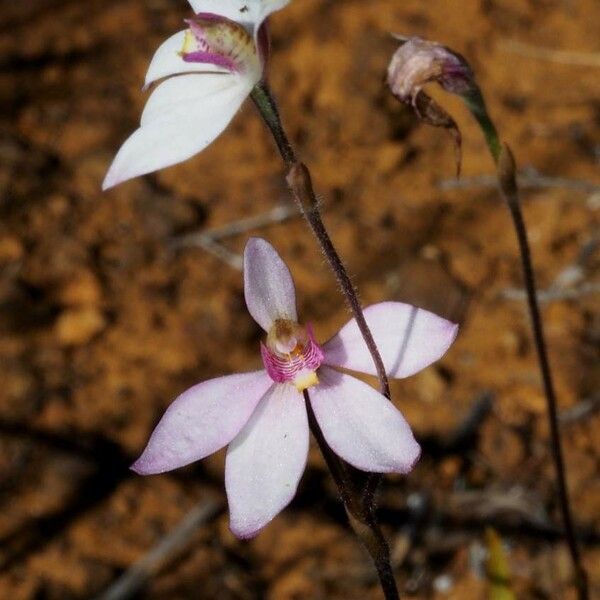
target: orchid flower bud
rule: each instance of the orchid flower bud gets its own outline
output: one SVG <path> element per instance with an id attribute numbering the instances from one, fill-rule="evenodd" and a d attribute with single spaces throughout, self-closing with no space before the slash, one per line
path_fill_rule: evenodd
<path id="1" fill-rule="evenodd" d="M 404 42 L 394 55 L 388 69 L 388 84 L 395 96 L 404 102 L 410 101 L 416 109 L 416 97 L 425 85 L 432 82 L 437 82 L 447 91 L 454 94 L 463 95 L 471 91 L 474 85 L 474 77 L 472 69 L 461 55 L 436 42 L 431 42 L 418 37 L 408 39 L 394 36 Z"/>
<path id="2" fill-rule="evenodd" d="M 425 40 L 418 37 L 406 38 L 395 35 L 395 37 L 403 42 L 392 58 L 388 69 L 387 82 L 393 94 L 401 101 L 412 106 L 419 119 L 430 125 L 447 129 L 453 138 L 456 154 L 457 176 L 460 176 L 461 162 L 461 148 L 462 140 L 459 128 L 454 120 L 442 107 L 423 91 L 423 87 L 429 83 L 436 82 L 448 92 L 459 95 L 466 99 L 478 92 L 472 69 L 461 55 L 438 43 Z"/>

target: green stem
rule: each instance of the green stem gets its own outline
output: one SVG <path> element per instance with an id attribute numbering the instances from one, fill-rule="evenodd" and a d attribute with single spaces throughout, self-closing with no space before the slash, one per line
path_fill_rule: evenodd
<path id="1" fill-rule="evenodd" d="M 261 81 L 252 90 L 251 97 L 258 109 L 261 116 L 269 128 L 273 136 L 286 167 L 291 168 L 297 161 L 296 155 L 292 145 L 283 127 L 276 103 L 266 83 L 267 82 Z"/>
<path id="2" fill-rule="evenodd" d="M 499 138 L 497 130 L 493 122 L 490 118 L 486 106 L 485 100 L 479 88 L 475 86 L 470 92 L 462 96 L 463 100 L 478 123 L 485 138 L 489 150 L 496 165 L 499 160 L 502 148 Z"/>

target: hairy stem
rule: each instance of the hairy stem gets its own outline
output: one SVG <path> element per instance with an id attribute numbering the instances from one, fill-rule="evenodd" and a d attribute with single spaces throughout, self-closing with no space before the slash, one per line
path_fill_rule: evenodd
<path id="1" fill-rule="evenodd" d="M 318 202 L 313 189 L 311 177 L 307 167 L 302 163 L 295 163 L 288 172 L 287 182 L 298 205 L 302 207 L 303 212 L 333 271 L 358 325 L 375 365 L 380 383 L 381 393 L 390 399 L 390 392 L 388 379 L 382 359 L 366 320 L 359 300 L 353 285 L 324 225 L 318 210 Z"/>
<path id="2" fill-rule="evenodd" d="M 302 212 L 318 242 L 332 270 L 355 319 L 375 365 L 379 380 L 381 392 L 389 399 L 390 395 L 389 382 L 382 359 L 364 315 L 359 298 L 342 261 L 329 235 L 321 217 L 309 170 L 306 166 L 299 161 L 284 129 L 273 97 L 265 81 L 256 85 L 251 96 L 262 117 L 272 133 L 282 159 L 288 169 L 287 181 L 295 200 Z"/>
<path id="3" fill-rule="evenodd" d="M 400 599 L 391 564 L 389 547 L 377 523 L 371 506 L 367 507 L 362 500 L 362 495 L 355 482 L 354 474 L 357 470 L 346 463 L 333 452 L 326 442 L 312 409 L 308 392 L 303 391 L 310 428 L 337 486 L 348 516 L 349 521 L 355 533 L 363 543 L 372 558 L 386 600 L 396 600 Z"/>
<path id="4" fill-rule="evenodd" d="M 377 371 L 381 393 L 389 399 L 391 398 L 389 383 L 384 364 L 364 315 L 361 304 L 354 286 L 321 218 L 318 199 L 315 194 L 310 173 L 307 166 L 299 161 L 283 125 L 274 99 L 266 83 L 262 81 L 253 88 L 251 96 L 262 117 L 272 134 L 282 159 L 288 171 L 286 179 L 295 200 L 318 242 L 332 270 L 355 319 Z M 399 598 L 389 559 L 389 548 L 375 518 L 374 507 L 374 497 L 381 478 L 380 474 L 369 474 L 365 476 L 337 457 L 327 445 L 317 424 L 306 394 L 305 395 L 311 428 L 339 490 L 353 529 L 366 546 L 375 564 L 386 600 L 395 600 Z"/>

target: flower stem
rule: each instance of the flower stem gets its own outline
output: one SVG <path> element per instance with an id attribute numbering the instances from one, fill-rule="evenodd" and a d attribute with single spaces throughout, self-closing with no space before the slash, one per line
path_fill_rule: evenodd
<path id="1" fill-rule="evenodd" d="M 522 211 L 516 177 L 516 169 L 514 157 L 509 147 L 500 142 L 497 130 L 489 115 L 481 90 L 475 85 L 471 91 L 461 97 L 479 124 L 489 150 L 497 167 L 500 191 L 509 209 L 518 242 L 533 334 L 546 399 L 548 420 L 550 426 L 551 446 L 556 475 L 559 502 L 566 538 L 574 569 L 579 600 L 589 600 L 589 593 L 587 574 L 581 562 L 581 556 L 575 531 L 566 480 L 565 465 L 558 421 L 557 402 L 537 294 L 536 282 L 527 230 Z"/>
<path id="2" fill-rule="evenodd" d="M 565 528 L 565 533 L 575 572 L 579 600 L 589 600 L 587 573 L 583 567 L 574 525 L 567 487 L 564 460 L 558 420 L 556 395 L 552 377 L 536 289 L 536 284 L 526 226 L 521 209 L 516 176 L 515 159 L 507 144 L 499 144 L 500 151 L 496 160 L 501 193 L 507 204 L 511 214 L 518 240 L 529 309 L 535 343 L 547 404 L 552 448 L 558 486 L 559 501 Z"/>
<path id="3" fill-rule="evenodd" d="M 272 133 L 282 159 L 288 170 L 287 181 L 294 198 L 317 240 L 336 278 L 344 296 L 352 312 L 376 367 L 382 394 L 390 398 L 389 382 L 382 359 L 365 318 L 359 298 L 342 261 L 329 235 L 321 217 L 309 170 L 304 164 L 299 161 L 282 124 L 276 104 L 266 82 L 262 81 L 253 88 L 251 96 L 262 117 Z"/>
<path id="4" fill-rule="evenodd" d="M 303 391 L 310 428 L 337 486 L 348 516 L 349 521 L 355 533 L 363 543 L 370 555 L 376 568 L 382 589 L 386 600 L 396 600 L 400 599 L 391 564 L 389 547 L 376 521 L 372 506 L 366 506 L 362 500 L 362 496 L 355 482 L 356 469 L 337 456 L 327 444 L 312 409 L 308 392 Z"/>
<path id="5" fill-rule="evenodd" d="M 292 145 L 283 127 L 277 106 L 274 98 L 266 82 L 261 80 L 253 89 L 251 93 L 251 97 L 255 104 L 261 116 L 269 128 L 273 136 L 282 159 L 288 169 L 292 167 L 297 162 L 297 158 Z"/>
<path id="6" fill-rule="evenodd" d="M 381 393 L 389 399 L 391 398 L 389 383 L 384 364 L 364 315 L 359 298 L 343 263 L 320 216 L 319 206 L 308 167 L 299 161 L 281 121 L 276 103 L 266 82 L 261 80 L 254 88 L 251 96 L 259 112 L 272 134 L 282 159 L 288 171 L 286 179 L 295 201 L 312 230 L 332 270 L 356 321 L 377 371 Z M 398 600 L 399 597 L 390 562 L 388 545 L 376 521 L 374 509 L 374 496 L 380 480 L 379 474 L 369 474 L 365 483 L 363 474 L 354 469 L 334 454 L 326 443 L 313 413 L 306 391 L 305 398 L 311 428 L 338 488 L 353 529 L 369 551 L 375 565 L 386 600 Z"/>

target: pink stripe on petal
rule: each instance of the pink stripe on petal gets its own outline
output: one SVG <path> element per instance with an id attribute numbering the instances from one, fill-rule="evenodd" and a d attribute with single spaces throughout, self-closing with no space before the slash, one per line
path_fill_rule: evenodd
<path id="1" fill-rule="evenodd" d="M 291 274 L 287 266 L 270 243 L 261 238 L 251 238 L 246 245 L 244 253 L 244 275 L 245 297 L 248 309 L 253 318 L 268 333 L 276 319 L 297 321 L 295 288 Z"/>
<path id="2" fill-rule="evenodd" d="M 153 83 L 161 79 L 175 75 L 187 73 L 210 72 L 220 72 L 224 73 L 230 70 L 216 64 L 204 63 L 186 63 L 182 58 L 180 54 L 185 41 L 186 30 L 177 33 L 166 40 L 158 49 L 154 55 L 151 62 L 145 79 L 144 88 L 148 88 Z"/>
<path id="3" fill-rule="evenodd" d="M 183 61 L 187 63 L 208 64 L 218 67 L 220 67 L 230 72 L 234 72 L 238 70 L 235 62 L 231 58 L 215 53 L 204 51 L 199 51 L 186 54 L 182 56 Z"/>
<path id="4" fill-rule="evenodd" d="M 190 33 L 186 36 L 182 51 L 183 59 L 187 62 L 207 62 L 211 64 L 227 65 L 231 72 L 247 73 L 256 83 L 262 74 L 261 67 L 254 38 L 241 24 L 221 16 L 212 14 L 201 13 L 186 21 L 190 28 Z"/>
<path id="5" fill-rule="evenodd" d="M 230 21 L 237 22 L 233 19 L 231 19 L 221 14 L 210 12 L 197 12 L 195 17 L 201 19 L 205 21 L 216 23 L 226 21 Z M 189 19 L 185 19 L 185 23 L 192 24 L 193 20 Z"/>
<path id="6" fill-rule="evenodd" d="M 161 473 L 190 464 L 215 452 L 226 445 L 237 435 L 247 422 L 260 400 L 273 384 L 264 370 L 252 373 L 231 375 L 207 381 L 193 387 L 182 394 L 171 404 L 152 434 L 144 452 L 131 468 L 139 474 L 145 475 Z"/>
<path id="7" fill-rule="evenodd" d="M 320 385 L 310 388 L 309 393 L 311 405 L 326 441 L 336 454 L 357 468 L 368 472 L 385 473 L 409 473 L 420 456 L 420 448 L 413 435 L 410 427 L 402 415 L 389 400 L 367 384 L 349 375 L 340 373 L 323 366 L 319 371 Z"/>
<path id="8" fill-rule="evenodd" d="M 414 374 L 440 359 L 446 352 L 454 341 L 458 332 L 457 325 L 430 312 L 410 305 L 396 302 L 384 302 L 366 307 L 364 314 L 389 376 L 396 378 L 407 377 Z M 326 364 L 373 375 L 377 374 L 373 361 L 354 318 L 331 339 L 323 345 Z"/>
<path id="9" fill-rule="evenodd" d="M 321 365 L 323 360 L 323 351 L 315 339 L 312 324 L 307 324 L 306 331 L 307 338 L 306 343 L 299 352 L 297 348 L 291 349 L 297 351 L 287 354 L 281 354 L 272 350 L 266 345 L 261 342 L 261 354 L 266 371 L 273 381 L 277 383 L 293 383 L 298 377 L 311 372 L 315 372 Z"/>
<path id="10" fill-rule="evenodd" d="M 306 464 L 309 444 L 309 430 L 303 397 L 292 385 L 278 384 L 264 397 L 245 427 L 229 446 L 226 460 L 225 479 L 230 512 L 230 528 L 236 536 L 243 539 L 253 537 L 275 517 L 293 498 Z"/>

